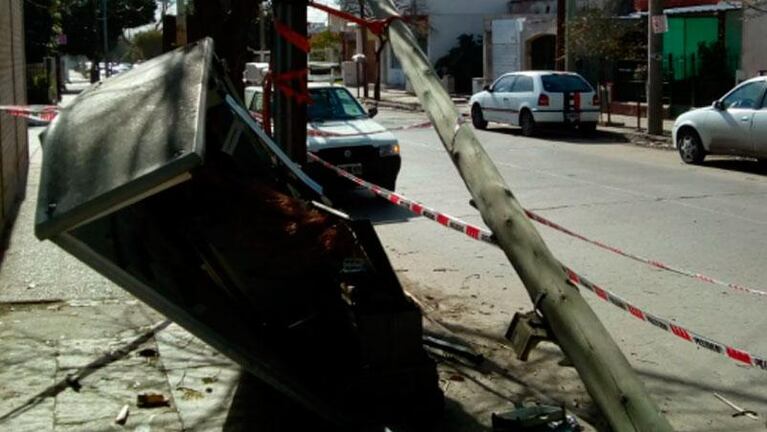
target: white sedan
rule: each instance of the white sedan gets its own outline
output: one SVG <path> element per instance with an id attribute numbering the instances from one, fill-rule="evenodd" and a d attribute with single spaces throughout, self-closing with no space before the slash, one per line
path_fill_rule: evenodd
<path id="1" fill-rule="evenodd" d="M 472 96 L 470 102 L 472 121 L 474 126 L 479 129 L 485 129 L 489 121 L 521 126 L 523 135 L 532 136 L 540 125 L 562 124 L 576 126 L 582 131 L 591 133 L 595 130 L 599 116 L 599 99 L 591 85 L 578 74 L 567 72 L 539 71 L 526 71 L 504 74 L 483 91 Z"/>
<path id="2" fill-rule="evenodd" d="M 709 107 L 692 110 L 678 117 L 673 128 L 673 141 L 683 161 L 692 164 L 701 163 L 707 154 L 723 154 L 744 156 L 757 158 L 761 163 L 767 163 L 767 94 L 767 77 L 759 77 L 743 82 Z"/>

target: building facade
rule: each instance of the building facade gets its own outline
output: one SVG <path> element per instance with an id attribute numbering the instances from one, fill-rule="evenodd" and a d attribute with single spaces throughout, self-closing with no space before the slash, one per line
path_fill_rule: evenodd
<path id="1" fill-rule="evenodd" d="M 26 179 L 28 167 L 27 128 L 25 120 L 0 112 L 0 236 L 4 235 L 15 216 L 19 201 L 26 187 Z M 0 105 L 26 105 L 26 85 L 23 18 L 23 0 L 0 0 Z"/>
<path id="2" fill-rule="evenodd" d="M 421 47 L 432 64 L 445 55 L 458 43 L 458 37 L 462 34 L 480 35 L 484 34 L 485 16 L 503 14 L 509 11 L 509 0 L 485 0 L 477 2 L 471 2 L 463 0 L 398 0 L 398 4 L 402 14 L 414 18 L 410 20 L 415 23 L 416 31 Z M 394 56 L 390 47 L 385 51 L 384 68 L 384 82 L 391 86 L 405 87 L 405 76 L 399 63 Z"/>
<path id="3" fill-rule="evenodd" d="M 749 78 L 761 75 L 767 75 L 767 50 L 764 45 L 767 40 L 767 13 L 749 8 L 745 8 L 743 12 L 744 19 L 742 25 L 742 43 L 741 78 Z"/>

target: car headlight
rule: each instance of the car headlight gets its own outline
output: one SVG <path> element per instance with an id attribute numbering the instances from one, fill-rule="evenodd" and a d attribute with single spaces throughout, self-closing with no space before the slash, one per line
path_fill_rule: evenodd
<path id="1" fill-rule="evenodd" d="M 398 144 L 390 144 L 388 145 L 384 145 L 379 147 L 379 155 L 383 157 L 384 156 L 389 156 L 398 155 L 400 152 L 400 148 Z"/>

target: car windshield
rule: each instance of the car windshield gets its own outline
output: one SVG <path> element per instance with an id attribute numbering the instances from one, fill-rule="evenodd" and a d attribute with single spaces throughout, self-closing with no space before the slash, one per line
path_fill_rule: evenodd
<path id="1" fill-rule="evenodd" d="M 312 103 L 308 105 L 307 114 L 310 121 L 339 120 L 344 120 L 362 118 L 368 116 L 363 108 L 345 88 L 335 87 L 310 89 L 310 94 L 312 99 Z"/>
<path id="2" fill-rule="evenodd" d="M 582 78 L 580 76 L 567 74 L 551 74 L 547 75 L 542 75 L 541 78 L 544 90 L 551 93 L 558 93 L 589 92 L 593 91 L 590 85 Z"/>

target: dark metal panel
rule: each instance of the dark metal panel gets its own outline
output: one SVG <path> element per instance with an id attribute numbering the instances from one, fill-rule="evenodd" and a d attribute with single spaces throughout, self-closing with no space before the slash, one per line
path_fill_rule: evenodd
<path id="1" fill-rule="evenodd" d="M 85 91 L 54 120 L 46 134 L 43 147 L 44 157 L 36 221 L 36 236 L 44 239 L 123 206 L 185 178 L 185 172 L 202 163 L 203 151 L 205 110 L 210 68 L 213 55 L 213 40 L 206 39 L 151 60 Z"/>

